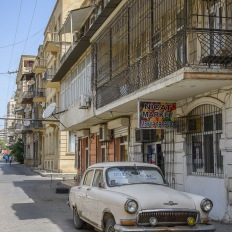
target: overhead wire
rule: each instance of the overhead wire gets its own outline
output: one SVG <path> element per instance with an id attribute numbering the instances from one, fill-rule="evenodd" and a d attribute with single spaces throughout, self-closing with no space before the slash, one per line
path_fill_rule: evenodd
<path id="1" fill-rule="evenodd" d="M 16 28 L 14 38 L 14 42 L 12 43 L 15 43 L 18 30 L 18 28 L 21 12 L 22 4 L 22 0 L 20 2 L 19 13 L 18 15 Z M 11 64 L 13 54 L 14 50 L 14 46 L 13 45 L 11 52 L 10 59 L 8 67 L 8 72 L 9 72 Z M 7 102 L 8 97 L 9 93 L 10 83 L 10 79 L 9 77 L 8 82 L 7 91 L 6 98 L 5 102 Z"/>
<path id="2" fill-rule="evenodd" d="M 24 46 L 22 53 L 23 55 L 24 53 L 26 46 L 29 36 L 29 35 L 31 28 L 34 17 L 35 12 L 37 5 L 37 0 L 36 0 L 35 5 L 33 11 L 32 17 L 28 32 L 26 40 Z"/>
<path id="3" fill-rule="evenodd" d="M 35 36 L 40 33 L 40 32 L 44 30 L 44 28 L 43 28 L 31 36 L 29 37 L 27 38 L 29 39 L 25 39 L 17 42 L 13 44 L 6 45 L 2 46 L 0 46 L 0 49 L 9 47 L 22 43 L 31 38 Z"/>
<path id="4" fill-rule="evenodd" d="M 21 13 L 22 4 L 22 0 L 21 0 L 20 4 L 19 13 L 17 21 L 16 29 L 14 38 L 14 42 L 12 43 L 15 44 L 17 34 L 18 30 L 19 21 Z M 8 69 L 9 72 L 10 68 L 10 67 L 12 59 L 14 48 L 14 44 L 12 47 L 12 49 L 10 59 Z"/>

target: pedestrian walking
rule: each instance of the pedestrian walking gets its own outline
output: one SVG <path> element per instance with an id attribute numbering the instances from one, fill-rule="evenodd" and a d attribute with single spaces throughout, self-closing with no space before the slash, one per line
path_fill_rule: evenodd
<path id="1" fill-rule="evenodd" d="M 11 155 L 9 158 L 10 166 L 11 164 L 13 159 Z"/>
<path id="2" fill-rule="evenodd" d="M 7 163 L 8 163 L 9 156 L 7 155 L 5 155 L 6 164 Z"/>

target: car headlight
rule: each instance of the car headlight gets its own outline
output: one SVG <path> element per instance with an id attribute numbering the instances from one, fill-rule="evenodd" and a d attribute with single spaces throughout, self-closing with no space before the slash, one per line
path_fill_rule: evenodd
<path id="1" fill-rule="evenodd" d="M 213 207 L 213 204 L 211 200 L 207 199 L 204 199 L 202 200 L 200 205 L 203 212 L 208 213 L 210 212 Z"/>
<path id="2" fill-rule="evenodd" d="M 134 200 L 128 199 L 130 200 L 127 200 L 124 206 L 125 211 L 130 214 L 133 214 L 137 212 L 138 208 L 138 203 Z"/>

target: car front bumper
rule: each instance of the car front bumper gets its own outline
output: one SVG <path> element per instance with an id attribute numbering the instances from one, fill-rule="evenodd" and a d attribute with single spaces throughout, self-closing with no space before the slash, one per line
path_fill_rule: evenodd
<path id="1" fill-rule="evenodd" d="M 181 226 L 165 227 L 156 226 L 158 227 L 152 227 L 138 226 L 140 227 L 132 226 L 127 226 L 115 225 L 115 231 L 120 232 L 170 232 L 168 231 L 175 232 L 195 232 L 199 231 L 200 232 L 202 231 L 207 232 L 211 232 L 215 231 L 215 227 L 213 225 L 207 224 L 209 225 L 199 224 L 201 225 L 196 225 L 191 227 L 189 226 Z"/>

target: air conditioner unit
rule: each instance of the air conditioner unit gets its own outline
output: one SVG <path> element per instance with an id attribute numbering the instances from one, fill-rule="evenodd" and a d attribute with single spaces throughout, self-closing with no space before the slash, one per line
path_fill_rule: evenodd
<path id="1" fill-rule="evenodd" d="M 201 117 L 193 117 L 191 118 L 177 118 L 175 123 L 176 125 L 177 133 L 183 133 L 181 134 L 192 133 L 197 133 L 201 132 L 202 128 L 202 122 Z"/>
<path id="2" fill-rule="evenodd" d="M 103 142 L 104 141 L 111 141 L 113 139 L 113 135 L 112 130 L 110 130 L 108 129 L 106 124 L 102 125 L 101 124 L 99 131 L 99 141 Z"/>
<path id="3" fill-rule="evenodd" d="M 143 142 L 151 142 L 155 141 L 155 130 L 153 129 L 136 129 L 135 134 L 135 138 L 136 142 L 140 143 Z"/>
<path id="4" fill-rule="evenodd" d="M 87 96 L 83 94 L 80 96 L 79 107 L 79 109 L 87 109 L 89 106 L 90 98 Z"/>
<path id="5" fill-rule="evenodd" d="M 46 106 L 46 102 L 42 102 L 41 104 L 42 108 L 45 108 Z"/>

